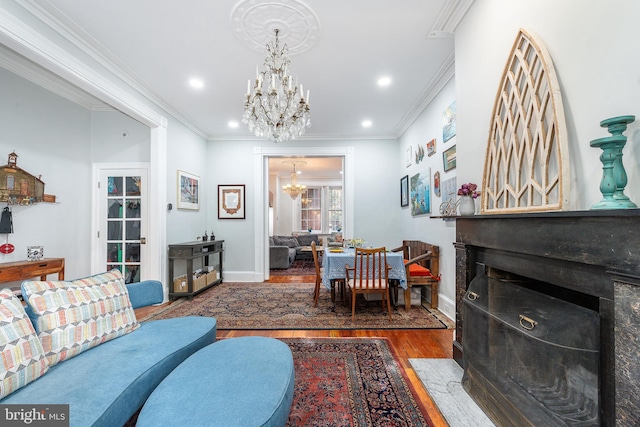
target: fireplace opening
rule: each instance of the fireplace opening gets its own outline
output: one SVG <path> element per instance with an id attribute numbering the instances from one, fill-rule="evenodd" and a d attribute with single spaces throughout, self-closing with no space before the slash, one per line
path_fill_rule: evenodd
<path id="1" fill-rule="evenodd" d="M 600 426 L 600 341 L 600 318 L 598 312 L 598 298 L 500 270 L 486 267 L 480 264 L 476 276 L 470 284 L 464 298 L 464 368 L 463 385 L 466 390 L 497 424 L 505 426 Z"/>

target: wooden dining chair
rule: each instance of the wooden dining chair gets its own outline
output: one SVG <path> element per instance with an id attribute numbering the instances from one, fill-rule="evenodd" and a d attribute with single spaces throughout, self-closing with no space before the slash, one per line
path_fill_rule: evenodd
<path id="1" fill-rule="evenodd" d="M 438 308 L 439 281 L 442 279 L 439 272 L 439 247 L 431 244 L 416 240 L 403 240 L 403 245 L 390 251 L 395 252 L 402 252 L 403 254 L 406 272 L 407 287 L 404 292 L 405 308 L 408 311 L 411 307 L 411 288 L 416 287 L 429 286 L 431 289 L 431 297 L 430 304 L 431 308 Z"/>
<path id="2" fill-rule="evenodd" d="M 346 265 L 346 281 L 347 293 L 351 295 L 352 315 L 352 321 L 355 321 L 355 313 L 356 299 L 358 294 L 373 294 L 377 293 L 381 295 L 383 311 L 386 303 L 387 311 L 390 322 L 392 320 L 391 313 L 388 273 L 391 268 L 387 263 L 386 256 L 386 248 L 371 248 L 373 249 L 355 248 L 355 261 L 353 267 Z"/>
<path id="3" fill-rule="evenodd" d="M 312 241 L 311 244 L 312 253 L 315 267 L 315 285 L 313 297 L 314 301 L 314 307 L 317 306 L 322 278 L 322 270 L 319 265 L 318 254 L 315 241 Z"/>

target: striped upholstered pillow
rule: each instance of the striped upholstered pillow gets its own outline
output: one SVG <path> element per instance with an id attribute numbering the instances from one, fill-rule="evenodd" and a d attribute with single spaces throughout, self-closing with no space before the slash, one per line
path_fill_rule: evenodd
<path id="1" fill-rule="evenodd" d="M 32 310 L 35 318 L 34 325 L 51 366 L 102 343 L 128 333 L 139 327 L 131 304 L 126 286 L 119 270 L 113 270 L 109 272 L 70 282 L 62 281 L 30 281 L 22 283 L 22 294 Z"/>
<path id="2" fill-rule="evenodd" d="M 28 317 L 21 303 L 10 289 L 2 289 L 0 295 L 0 399 L 45 374 L 49 368 L 42 346 Z"/>

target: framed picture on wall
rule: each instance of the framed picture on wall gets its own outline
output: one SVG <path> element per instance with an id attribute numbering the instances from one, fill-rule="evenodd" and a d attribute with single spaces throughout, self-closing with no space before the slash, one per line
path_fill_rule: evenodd
<path id="1" fill-rule="evenodd" d="M 436 151 L 436 140 L 435 138 L 426 143 L 427 148 L 427 152 L 428 156 L 432 156 Z"/>
<path id="2" fill-rule="evenodd" d="M 408 175 L 407 175 L 402 178 L 401 177 L 400 183 L 401 207 L 405 207 L 409 205 L 409 179 Z"/>
<path id="3" fill-rule="evenodd" d="M 443 161 L 444 171 L 446 172 L 455 168 L 456 168 L 456 145 L 455 145 L 450 148 L 444 151 L 443 154 Z"/>
<path id="4" fill-rule="evenodd" d="M 198 176 L 179 170 L 177 172 L 177 209 L 194 210 L 199 210 L 199 183 L 200 179 Z"/>
<path id="5" fill-rule="evenodd" d="M 218 185 L 218 219 L 245 219 L 245 185 Z"/>
<path id="6" fill-rule="evenodd" d="M 427 168 L 419 173 L 412 176 L 410 182 L 410 192 L 411 210 L 412 216 L 423 215 L 431 212 L 430 206 L 431 182 L 431 175 L 430 168 Z"/>
<path id="7" fill-rule="evenodd" d="M 449 106 L 443 113 L 443 142 L 447 141 L 456 135 L 456 103 L 454 100 Z"/>
<path id="8" fill-rule="evenodd" d="M 406 148 L 405 153 L 405 161 L 406 167 L 410 167 L 412 164 L 412 147 L 410 146 Z"/>

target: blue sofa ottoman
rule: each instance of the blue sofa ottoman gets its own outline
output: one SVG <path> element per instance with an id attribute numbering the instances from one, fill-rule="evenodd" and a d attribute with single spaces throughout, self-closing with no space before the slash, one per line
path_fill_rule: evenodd
<path id="1" fill-rule="evenodd" d="M 100 426 L 111 427 L 124 425 L 141 407 L 158 384 L 177 366 L 191 355 L 215 341 L 217 328 L 215 318 L 195 316 L 144 322 L 134 331 L 98 345 L 50 367 L 45 374 L 0 400 L 0 404 L 44 405 L 69 404 L 69 425 L 73 427 Z M 162 284 L 156 281 L 145 281 L 127 286 L 132 308 L 163 302 Z M 33 312 L 28 305 L 27 312 L 33 317 Z"/>
<path id="2" fill-rule="evenodd" d="M 167 376 L 149 397 L 138 417 L 136 427 L 176 426 L 239 427 L 281 427 L 286 424 L 293 400 L 294 382 L 294 369 L 292 353 L 287 344 L 275 339 L 256 336 L 225 339 L 210 345 L 192 355 Z"/>

